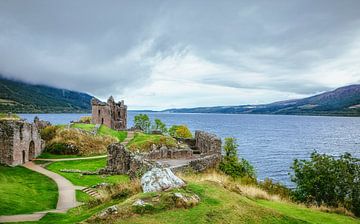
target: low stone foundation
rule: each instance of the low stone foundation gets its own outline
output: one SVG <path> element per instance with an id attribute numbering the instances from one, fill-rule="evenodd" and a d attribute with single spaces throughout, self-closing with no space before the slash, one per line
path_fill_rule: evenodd
<path id="1" fill-rule="evenodd" d="M 170 167 L 170 169 L 174 172 L 182 172 L 190 169 L 196 172 L 202 172 L 208 169 L 212 168 L 216 168 L 221 160 L 221 155 L 215 154 L 211 155 L 209 155 L 202 157 L 196 158 L 198 159 L 191 160 L 186 164 L 179 166 L 174 167 Z"/>
<path id="2" fill-rule="evenodd" d="M 193 155 L 193 153 L 191 149 L 169 149 L 165 147 L 163 147 L 157 150 L 153 150 L 150 152 L 145 156 L 146 158 L 151 160 L 164 159 L 174 159 L 187 158 L 191 158 Z"/>
<path id="3" fill-rule="evenodd" d="M 158 149 L 154 147 L 154 149 L 148 153 L 137 154 L 129 151 L 120 143 L 115 143 L 108 146 L 108 156 L 107 167 L 99 171 L 100 174 L 127 174 L 131 177 L 139 177 L 147 171 L 156 166 L 167 166 L 171 169 L 177 172 L 182 170 L 191 169 L 197 172 L 200 172 L 210 168 L 215 168 L 221 160 L 221 139 L 215 135 L 201 131 L 195 131 L 195 139 L 178 139 L 181 147 L 174 149 L 169 149 L 164 146 Z M 199 153 L 196 155 L 192 155 L 195 151 Z"/>

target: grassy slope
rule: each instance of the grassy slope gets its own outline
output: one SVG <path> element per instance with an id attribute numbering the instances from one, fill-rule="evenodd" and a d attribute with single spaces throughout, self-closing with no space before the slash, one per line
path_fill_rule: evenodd
<path id="1" fill-rule="evenodd" d="M 80 190 L 76 190 L 76 200 L 79 202 L 83 202 L 85 203 L 91 200 L 92 197 L 86 193 Z"/>
<path id="2" fill-rule="evenodd" d="M 258 204 L 268 208 L 271 208 L 289 216 L 298 219 L 303 220 L 307 222 L 320 224 L 325 223 L 329 224 L 342 223 L 360 223 L 360 219 L 356 219 L 346 216 L 338 214 L 332 213 L 327 213 L 306 208 L 295 204 L 289 203 L 285 203 L 277 202 L 262 200 L 258 200 L 257 203 Z"/>
<path id="3" fill-rule="evenodd" d="M 57 200 L 57 184 L 47 177 L 22 167 L 10 167 L 0 166 L 0 215 L 8 215 L 26 213 L 31 213 L 37 211 L 47 210 L 56 208 Z"/>
<path id="4" fill-rule="evenodd" d="M 136 133 L 133 139 L 128 143 L 127 147 L 131 150 L 137 149 L 142 150 L 148 150 L 151 146 L 153 144 L 157 145 L 160 144 L 164 144 L 172 146 L 176 145 L 176 140 L 171 137 L 162 135 L 150 134 L 140 133 Z"/>
<path id="5" fill-rule="evenodd" d="M 217 183 L 208 181 L 200 181 L 192 182 L 188 183 L 187 189 L 199 195 L 202 198 L 200 204 L 190 209 L 178 209 L 163 211 L 157 213 L 141 215 L 137 215 L 130 218 L 125 218 L 118 219 L 116 223 L 142 223 L 149 224 L 158 223 L 162 224 L 213 223 L 269 223 L 290 223 L 294 224 L 299 223 L 337 223 L 341 224 L 345 223 L 350 224 L 360 223 L 360 219 L 355 219 L 347 216 L 330 213 L 326 213 L 314 210 L 290 203 L 250 199 L 240 194 L 228 190 Z M 82 221 L 99 212 L 103 209 L 111 205 L 119 203 L 128 203 L 126 199 L 124 202 L 116 201 L 111 201 L 90 209 L 85 206 L 75 208 L 64 214 L 48 214 L 43 219 L 38 222 L 28 222 L 31 223 L 55 223 L 59 224 L 64 223 L 76 223 Z M 84 195 L 77 195 L 82 200 L 87 200 Z M 142 193 L 133 197 L 141 197 Z"/>
<path id="6" fill-rule="evenodd" d="M 195 223 L 350 223 L 360 223 L 360 221 L 347 216 L 325 213 L 301 207 L 293 204 L 280 202 L 260 201 L 253 200 L 236 193 L 227 190 L 215 183 L 211 182 L 204 182 L 200 183 L 190 183 L 188 188 L 199 195 L 202 199 L 201 203 L 196 207 L 189 209 L 179 209 L 161 212 L 154 214 L 148 214 L 141 216 L 135 216 L 131 218 L 118 220 L 118 223 L 141 223 L 148 224 L 153 223 L 168 224 L 172 223 L 176 224 Z"/>
<path id="7" fill-rule="evenodd" d="M 102 159 L 81 160 L 56 162 L 49 164 L 46 168 L 63 176 L 68 179 L 74 184 L 80 186 L 91 186 L 102 182 L 113 183 L 124 182 L 128 181 L 128 177 L 124 175 L 116 175 L 103 177 L 102 175 L 82 175 L 78 173 L 66 173 L 59 171 L 62 169 L 77 169 L 85 171 L 86 170 L 91 171 L 95 171 L 98 169 L 105 167 L 106 163 L 106 158 L 100 158 Z"/>
<path id="8" fill-rule="evenodd" d="M 71 125 L 72 128 L 76 128 L 81 129 L 87 131 L 92 131 L 95 127 L 95 125 L 93 124 L 87 124 L 79 123 L 75 123 Z"/>
<path id="9" fill-rule="evenodd" d="M 98 131 L 98 134 L 103 135 L 108 135 L 112 136 L 116 138 L 121 142 L 124 141 L 127 136 L 127 132 L 125 131 L 117 131 L 113 129 L 106 127 L 108 126 L 102 125 L 101 125 Z"/>
<path id="10" fill-rule="evenodd" d="M 125 131 L 118 131 L 110 128 L 104 125 L 101 125 L 97 133 L 97 134 L 104 135 L 112 136 L 116 138 L 121 142 L 127 137 L 127 132 Z M 71 125 L 72 128 L 76 128 L 81 129 L 87 131 L 92 131 L 95 127 L 95 125 L 93 124 L 85 124 L 78 123 Z"/>

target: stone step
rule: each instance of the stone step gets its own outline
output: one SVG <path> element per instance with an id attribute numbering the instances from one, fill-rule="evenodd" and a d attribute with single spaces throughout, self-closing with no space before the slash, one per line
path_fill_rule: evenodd
<path id="1" fill-rule="evenodd" d="M 91 196 L 97 198 L 101 197 L 101 196 L 98 192 L 93 189 L 89 188 L 84 188 L 82 191 Z"/>

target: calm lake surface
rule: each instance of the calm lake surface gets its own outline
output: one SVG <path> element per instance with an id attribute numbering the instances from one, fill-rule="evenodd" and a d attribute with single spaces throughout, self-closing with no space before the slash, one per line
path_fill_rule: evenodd
<path id="1" fill-rule="evenodd" d="M 338 155 L 348 152 L 360 159 L 360 118 L 344 117 L 295 116 L 279 115 L 256 115 L 198 114 L 147 113 L 152 119 L 159 118 L 168 125 L 179 124 L 187 124 L 192 131 L 199 130 L 204 130 L 215 133 L 223 138 L 230 136 L 238 138 L 239 147 L 238 155 L 248 160 L 255 166 L 258 178 L 262 179 L 269 177 L 288 186 L 293 186 L 288 175 L 293 159 L 297 158 L 302 159 L 309 158 L 310 153 L 315 150 L 319 152 L 334 155 Z M 86 114 L 23 114 L 20 116 L 30 121 L 36 116 L 55 124 L 66 124 L 73 120 L 77 120 Z M 133 117 L 139 113 L 132 112 L 128 112 L 128 127 L 131 127 L 133 123 Z"/>

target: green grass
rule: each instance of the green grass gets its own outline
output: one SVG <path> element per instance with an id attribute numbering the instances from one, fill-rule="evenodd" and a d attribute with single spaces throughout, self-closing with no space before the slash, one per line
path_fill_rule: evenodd
<path id="1" fill-rule="evenodd" d="M 325 223 L 329 224 L 342 223 L 360 223 L 360 220 L 346 216 L 338 214 L 332 213 L 327 213 L 310 209 L 295 204 L 289 203 L 277 202 L 262 200 L 257 201 L 257 203 L 265 207 L 273 209 L 281 213 L 286 214 L 291 217 L 307 222 L 319 224 Z"/>
<path id="2" fill-rule="evenodd" d="M 154 223 L 165 224 L 208 223 L 269 223 L 290 223 L 294 224 L 299 223 L 337 223 L 341 224 L 345 223 L 349 224 L 356 223 L 360 223 L 360 220 L 347 216 L 330 213 L 319 212 L 290 203 L 266 201 L 259 201 L 253 200 L 234 192 L 230 192 L 217 184 L 212 182 L 192 183 L 188 184 L 187 189 L 198 194 L 201 198 L 200 204 L 190 209 L 177 209 L 158 212 L 133 217 L 125 219 L 118 219 L 117 223 L 138 223 L 149 224 Z"/>
<path id="3" fill-rule="evenodd" d="M 173 209 L 167 210 L 160 204 L 167 202 L 160 200 L 158 206 L 153 210 L 149 210 L 149 213 L 141 215 L 135 215 L 128 218 L 119 218 L 114 222 L 119 224 L 124 223 L 151 224 L 155 223 L 164 224 L 182 224 L 195 223 L 199 224 L 212 223 L 234 223 L 255 224 L 259 223 L 270 224 L 279 224 L 283 223 L 292 224 L 316 223 L 345 224 L 353 224 L 360 223 L 360 220 L 347 216 L 331 213 L 322 212 L 307 208 L 291 203 L 249 199 L 241 194 L 230 191 L 226 189 L 217 183 L 206 181 L 189 181 L 185 191 L 195 193 L 200 196 L 201 200 L 197 206 L 187 209 Z M 126 206 L 132 203 L 133 199 L 140 198 L 151 198 L 154 193 L 140 193 L 125 201 L 114 200 L 93 208 L 89 208 L 84 206 L 72 209 L 67 214 L 56 214 L 52 213 L 48 214 L 38 222 L 27 222 L 40 224 L 47 223 L 55 223 L 59 224 L 68 223 L 78 223 L 85 220 L 91 216 L 98 213 L 105 208 L 115 204 L 122 206 Z M 81 192 L 76 194 L 79 201 L 84 201 L 88 199 Z M 181 193 L 185 190 L 179 190 Z M 167 194 L 167 191 L 162 194 Z"/>
<path id="4" fill-rule="evenodd" d="M 27 213 L 52 209 L 56 208 L 58 193 L 56 183 L 48 177 L 22 167 L 8 167 L 0 165 L 0 215 L 9 215 Z"/>
<path id="5" fill-rule="evenodd" d="M 124 141 L 127 136 L 127 132 L 125 131 L 118 131 L 110 128 L 102 124 L 98 130 L 98 134 L 103 135 L 107 135 L 112 136 L 118 139 L 119 141 L 120 142 Z"/>
<path id="6" fill-rule="evenodd" d="M 95 126 L 94 124 L 89 124 L 79 123 L 75 123 L 71 125 L 71 128 L 76 128 L 91 132 L 92 131 L 94 130 Z"/>
<path id="7" fill-rule="evenodd" d="M 125 175 L 114 175 L 110 176 L 94 175 L 82 175 L 78 173 L 67 173 L 59 171 L 62 169 L 77 169 L 85 171 L 95 171 L 106 166 L 106 158 L 102 158 L 100 159 L 80 160 L 56 162 L 49 164 L 46 168 L 61 175 L 71 181 L 74 185 L 86 187 L 98 184 L 103 182 L 110 183 L 117 183 L 126 182 L 130 179 Z"/>
<path id="8" fill-rule="evenodd" d="M 45 152 L 43 153 L 36 158 L 47 159 L 55 159 L 70 158 L 79 158 L 84 156 L 78 155 L 59 155 Z"/>
<path id="9" fill-rule="evenodd" d="M 142 151 L 146 151 L 150 150 L 153 144 L 158 145 L 166 145 L 170 147 L 176 146 L 177 143 L 175 139 L 171 137 L 162 135 L 150 134 L 140 133 L 136 133 L 133 139 L 129 142 L 127 146 L 130 150 L 134 151 L 137 150 Z"/>
<path id="10" fill-rule="evenodd" d="M 85 203 L 91 200 L 92 197 L 86 193 L 80 190 L 76 190 L 76 198 L 78 202 L 82 202 Z"/>

